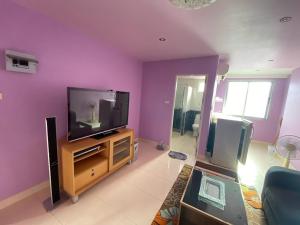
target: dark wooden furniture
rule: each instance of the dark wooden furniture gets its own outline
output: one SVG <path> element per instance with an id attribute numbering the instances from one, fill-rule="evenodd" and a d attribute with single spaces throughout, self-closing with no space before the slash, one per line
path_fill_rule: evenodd
<path id="1" fill-rule="evenodd" d="M 239 225 L 247 225 L 247 218 L 240 186 L 236 181 L 237 177 L 236 173 L 207 163 L 197 162 L 189 179 L 189 180 L 180 203 L 180 214 L 179 225 L 222 225 L 226 224 Z M 211 204 L 206 203 L 199 198 L 199 193 L 203 171 L 211 178 L 224 182 L 225 186 L 225 194 L 226 204 L 223 210 Z M 220 170 L 225 174 L 219 174 Z M 199 167 L 201 166 L 206 168 Z"/>
<path id="2" fill-rule="evenodd" d="M 201 169 L 202 170 L 207 171 L 211 173 L 213 173 L 219 176 L 225 177 L 233 180 L 237 182 L 238 184 L 238 176 L 236 172 L 223 167 L 218 166 L 204 161 L 196 161 L 195 166 L 196 167 Z"/>

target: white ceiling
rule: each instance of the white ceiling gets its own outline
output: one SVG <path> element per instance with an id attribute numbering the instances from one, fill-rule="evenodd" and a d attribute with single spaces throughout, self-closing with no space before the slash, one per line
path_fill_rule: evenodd
<path id="1" fill-rule="evenodd" d="M 221 58 L 230 64 L 230 74 L 242 73 L 249 74 L 272 73 L 281 75 L 289 73 L 295 68 L 300 67 L 300 0 L 218 0 L 211 6 L 197 10 L 189 10 L 179 9 L 170 4 L 169 0 L 129 0 L 123 1 L 112 0 L 108 1 L 92 0 L 13 0 L 21 5 L 51 17 L 60 22 L 76 28 L 87 34 L 110 43 L 125 52 L 143 61 L 149 61 L 214 55 L 218 54 Z M 280 18 L 285 16 L 293 16 L 292 22 L 287 23 L 279 23 Z M 164 43 L 157 40 L 163 36 L 167 39 Z"/>

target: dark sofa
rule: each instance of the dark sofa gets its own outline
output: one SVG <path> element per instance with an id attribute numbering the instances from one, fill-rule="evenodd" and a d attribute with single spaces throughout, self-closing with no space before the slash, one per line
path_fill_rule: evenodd
<path id="1" fill-rule="evenodd" d="M 266 175 L 263 189 L 262 194 L 262 200 L 263 208 L 268 224 L 269 225 L 300 225 L 300 172 L 293 170 L 281 167 L 274 166 L 269 169 Z"/>

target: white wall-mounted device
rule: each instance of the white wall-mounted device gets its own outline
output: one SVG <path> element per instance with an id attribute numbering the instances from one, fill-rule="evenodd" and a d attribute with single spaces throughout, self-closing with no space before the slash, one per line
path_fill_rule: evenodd
<path id="1" fill-rule="evenodd" d="M 226 62 L 220 61 L 222 62 L 219 62 L 217 70 L 218 80 L 218 81 L 223 80 L 225 79 L 227 74 L 229 70 L 229 64 L 226 63 Z"/>
<path id="2" fill-rule="evenodd" d="M 33 56 L 25 53 L 22 53 L 10 50 L 5 50 L 5 54 L 6 68 L 7 71 L 12 71 L 17 72 L 28 73 L 32 74 L 36 73 L 37 69 L 37 65 L 38 63 L 37 59 Z"/>

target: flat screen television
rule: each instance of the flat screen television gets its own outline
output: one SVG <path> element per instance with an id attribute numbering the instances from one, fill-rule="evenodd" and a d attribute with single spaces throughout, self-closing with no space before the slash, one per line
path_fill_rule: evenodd
<path id="1" fill-rule="evenodd" d="M 119 128 L 124 127 L 128 124 L 129 98 L 129 92 L 113 91 L 108 91 L 88 89 L 69 87 L 67 88 L 68 102 L 68 140 L 73 141 L 87 137 L 99 135 L 113 131 Z"/>

